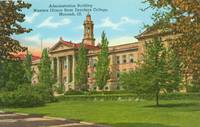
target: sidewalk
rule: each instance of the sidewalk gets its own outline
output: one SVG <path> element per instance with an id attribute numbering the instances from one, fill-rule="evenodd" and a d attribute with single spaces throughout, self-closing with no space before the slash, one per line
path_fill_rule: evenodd
<path id="1" fill-rule="evenodd" d="M 61 118 L 51 117 L 40 115 L 32 115 L 17 113 L 8 112 L 4 112 L 0 111 L 0 127 L 109 127 L 107 126 L 101 125 L 97 125 L 92 123 L 82 122 L 70 120 L 68 120 Z"/>

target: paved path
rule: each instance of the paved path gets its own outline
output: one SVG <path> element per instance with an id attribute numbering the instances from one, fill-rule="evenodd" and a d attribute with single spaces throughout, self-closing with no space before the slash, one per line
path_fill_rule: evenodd
<path id="1" fill-rule="evenodd" d="M 97 125 L 90 123 L 84 122 L 80 122 L 71 120 L 67 120 L 62 118 L 49 117 L 40 115 L 30 115 L 26 114 L 14 113 L 4 112 L 0 111 L 0 127 L 107 127 L 102 125 Z"/>

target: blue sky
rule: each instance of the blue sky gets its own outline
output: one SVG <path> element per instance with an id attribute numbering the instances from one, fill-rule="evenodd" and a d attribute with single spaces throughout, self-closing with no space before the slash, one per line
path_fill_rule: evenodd
<path id="1" fill-rule="evenodd" d="M 98 11 L 100 12 L 93 12 L 95 11 L 90 12 L 92 19 L 94 23 L 94 35 L 96 39 L 96 43 L 100 42 L 100 37 L 103 30 L 105 31 L 110 42 L 110 45 L 114 45 L 133 42 L 138 41 L 133 37 L 135 36 L 144 30 L 143 27 L 144 24 L 151 24 L 152 20 L 151 19 L 152 10 L 148 10 L 144 12 L 139 9 L 147 7 L 147 4 L 142 3 L 143 0 L 27 0 L 27 2 L 32 3 L 32 8 L 23 10 L 26 16 L 25 21 L 22 25 L 33 30 L 32 32 L 25 34 L 16 36 L 16 38 L 20 40 L 22 44 L 28 46 L 31 50 L 38 51 L 40 48 L 40 43 L 42 39 L 44 47 L 50 47 L 54 45 L 62 36 L 64 40 L 70 41 L 70 40 L 77 43 L 81 42 L 83 36 L 83 32 L 82 25 L 88 12 L 81 12 L 82 16 L 59 16 L 59 13 L 55 12 L 34 12 L 34 9 L 49 9 L 49 4 L 60 5 L 76 5 L 78 4 L 83 5 L 87 4 L 92 5 L 92 9 L 95 8 L 107 9 L 108 11 L 104 12 Z M 64 9 L 62 8 L 56 8 L 59 9 Z"/>

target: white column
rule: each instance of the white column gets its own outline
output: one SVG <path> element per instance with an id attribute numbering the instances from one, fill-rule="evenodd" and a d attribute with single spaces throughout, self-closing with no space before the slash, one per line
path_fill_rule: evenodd
<path id="1" fill-rule="evenodd" d="M 60 83 L 60 61 L 58 56 L 57 59 L 57 83 Z"/>
<path id="2" fill-rule="evenodd" d="M 73 89 L 76 89 L 75 82 L 75 55 L 76 54 L 72 55 L 72 79 L 73 85 Z"/>
<path id="3" fill-rule="evenodd" d="M 54 57 L 51 57 L 51 69 L 53 79 L 55 76 L 54 74 L 56 73 L 53 71 L 55 71 L 54 66 L 55 62 L 54 64 Z"/>
<path id="4" fill-rule="evenodd" d="M 68 84 L 69 82 L 69 56 L 67 54 L 66 58 L 67 70 L 67 80 L 66 78 Z"/>
<path id="5" fill-rule="evenodd" d="M 73 65 L 72 70 L 72 76 L 73 74 L 72 78 L 73 80 L 71 81 L 75 82 L 75 54 L 72 56 L 73 63 L 72 67 Z"/>
<path id="6" fill-rule="evenodd" d="M 51 68 L 53 72 L 54 70 L 54 57 L 51 57 Z"/>

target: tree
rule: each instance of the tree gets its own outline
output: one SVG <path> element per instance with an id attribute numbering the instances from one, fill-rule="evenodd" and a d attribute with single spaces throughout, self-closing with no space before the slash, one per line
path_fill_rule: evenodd
<path id="1" fill-rule="evenodd" d="M 200 74 L 200 66 L 196 66 L 195 72 L 193 72 L 192 78 L 192 82 L 190 83 L 192 83 L 194 88 L 196 88 L 196 90 L 194 90 L 200 92 L 200 76 L 199 78 Z M 197 58 L 195 62 L 197 65 L 200 65 L 200 56 L 198 57 Z"/>
<path id="2" fill-rule="evenodd" d="M 182 69 L 181 65 L 182 61 L 181 62 L 180 56 L 177 50 L 176 50 L 172 48 L 168 48 L 167 55 L 167 63 L 168 77 L 167 75 L 168 79 L 168 86 L 169 86 L 166 90 L 170 92 L 174 90 L 178 90 L 178 88 L 180 84 L 182 81 L 183 74 L 182 76 L 181 71 L 181 67 Z"/>
<path id="3" fill-rule="evenodd" d="M 84 45 L 85 44 L 81 43 L 78 53 L 77 63 L 75 73 L 75 84 L 82 90 L 87 90 L 87 79 L 88 77 L 87 74 L 88 76 L 87 71 L 88 61 L 87 54 L 87 50 Z"/>
<path id="4" fill-rule="evenodd" d="M 24 85 L 22 84 L 27 83 L 24 81 L 26 81 L 24 76 L 25 74 L 25 70 L 23 64 L 23 62 L 19 60 L 5 60 L 1 63 L 0 64 L 1 69 L 0 74 L 0 90 L 8 91 L 12 91 L 17 89 L 18 87 Z"/>
<path id="5" fill-rule="evenodd" d="M 52 86 L 53 82 L 52 78 L 51 63 L 50 59 L 48 55 L 48 51 L 46 47 L 44 50 L 43 48 L 42 56 L 39 67 L 39 72 L 40 70 L 39 77 L 39 82 L 42 84 L 47 85 L 50 89 Z"/>
<path id="6" fill-rule="evenodd" d="M 153 28 L 154 29 L 159 29 L 165 31 L 170 31 L 171 35 L 176 35 L 176 38 L 173 38 L 173 48 L 179 51 L 180 57 L 181 58 L 183 63 L 182 70 L 185 76 L 185 80 L 187 81 L 189 76 L 190 77 L 194 77 L 196 81 L 200 80 L 200 72 L 199 74 L 200 62 L 199 64 L 198 60 L 200 57 L 200 49 L 199 51 L 200 45 L 200 13 L 200 1 L 198 0 L 145 0 L 144 2 L 148 3 L 149 4 L 148 8 L 152 8 L 156 11 L 155 12 L 152 17 L 154 21 Z"/>
<path id="7" fill-rule="evenodd" d="M 101 42 L 101 50 L 99 54 L 98 55 L 98 60 L 96 68 L 95 76 L 96 82 L 96 84 L 99 88 L 101 91 L 104 87 L 105 85 L 106 87 L 107 81 L 109 78 L 109 57 L 108 59 L 109 53 L 108 44 L 109 44 L 108 40 L 106 36 L 105 32 L 102 33 Z"/>
<path id="8" fill-rule="evenodd" d="M 150 73 L 146 73 L 149 71 L 143 66 L 141 67 L 139 67 L 135 70 L 131 71 L 127 73 L 124 73 L 120 74 L 119 84 L 124 88 L 132 92 L 138 94 L 136 95 L 140 97 L 144 95 L 143 94 L 147 92 L 148 95 L 148 90 L 150 90 L 151 86 L 152 85 L 146 85 L 151 83 L 150 82 L 149 78 L 151 77 Z"/>
<path id="9" fill-rule="evenodd" d="M 11 1 L 0 1 L 0 71 L 0 87 L 4 89 L 4 88 L 8 90 L 12 90 L 16 89 L 18 85 L 20 85 L 24 83 L 24 71 L 22 61 L 17 60 L 13 60 L 15 56 L 13 55 L 24 50 L 25 52 L 26 48 L 22 47 L 18 41 L 12 38 L 13 35 L 23 34 L 23 33 L 32 31 L 29 29 L 24 28 L 19 24 L 25 21 L 24 20 L 25 15 L 21 13 L 23 8 L 30 8 L 31 4 L 26 3 L 21 1 L 13 1 L 9 0 Z"/>
<path id="10" fill-rule="evenodd" d="M 24 78 L 25 76 L 25 81 L 30 84 L 31 84 L 33 71 L 32 70 L 31 65 L 32 67 L 32 55 L 27 52 L 29 51 L 27 51 L 25 60 L 24 60 L 23 64 L 24 64 L 25 73 L 24 76 L 25 74 Z"/>
<path id="11" fill-rule="evenodd" d="M 144 59 L 141 65 L 134 71 L 130 72 L 127 74 L 123 74 L 120 78 L 120 83 L 123 85 L 127 86 L 128 89 L 132 89 L 133 91 L 134 92 L 140 95 L 145 94 L 149 94 L 154 95 L 156 101 L 156 105 L 159 106 L 159 96 L 161 91 L 164 92 L 169 92 L 177 89 L 178 86 L 180 82 L 179 77 L 179 75 L 175 71 L 178 67 L 178 63 L 174 56 L 173 58 L 170 53 L 170 58 L 167 57 L 167 53 L 166 49 L 163 45 L 162 41 L 158 38 L 154 38 L 153 41 L 146 43 L 145 51 L 144 55 Z"/>
<path id="12" fill-rule="evenodd" d="M 25 15 L 21 13 L 23 8 L 30 8 L 31 4 L 30 4 L 20 1 L 15 2 L 17 1 L 5 0 L 7 1 L 0 1 L 0 63 L 2 59 L 3 60 L 14 57 L 12 55 L 22 51 L 25 51 L 26 48 L 21 46 L 19 42 L 11 37 L 14 35 L 16 35 L 32 31 L 29 29 L 24 28 L 19 24 L 25 21 L 24 20 Z"/>
<path id="13" fill-rule="evenodd" d="M 167 65 L 166 58 L 166 50 L 162 42 L 159 38 L 154 38 L 154 40 L 146 44 L 146 51 L 144 55 L 144 65 L 142 65 L 147 71 L 148 76 L 150 76 L 149 79 L 149 83 L 144 85 L 151 85 L 150 89 L 146 89 L 145 93 L 146 92 L 148 92 L 154 94 L 156 99 L 156 104 L 158 107 L 159 103 L 159 97 L 160 91 L 165 89 L 166 87 L 167 89 L 166 79 L 167 81 L 167 76 L 166 63 Z"/>

